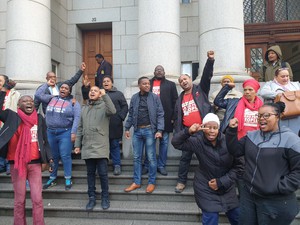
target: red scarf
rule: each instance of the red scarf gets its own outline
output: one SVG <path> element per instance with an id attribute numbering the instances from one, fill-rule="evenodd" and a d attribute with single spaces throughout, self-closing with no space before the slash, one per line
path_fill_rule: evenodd
<path id="1" fill-rule="evenodd" d="M 20 125 L 21 127 L 21 131 L 16 150 L 15 155 L 15 157 L 14 162 L 15 160 L 14 168 L 18 170 L 20 178 L 21 177 L 25 177 L 25 170 L 26 166 L 31 160 L 31 139 L 32 141 L 31 133 L 31 129 L 36 123 L 37 125 L 37 113 L 35 109 L 32 114 L 28 115 L 23 112 L 22 110 L 18 109 L 17 112 L 22 121 Z"/>
<path id="2" fill-rule="evenodd" d="M 244 112 L 246 108 L 247 108 L 252 111 L 257 111 L 263 104 L 263 102 L 256 96 L 255 95 L 254 105 L 250 104 L 250 102 L 243 96 L 239 101 L 235 111 L 234 117 L 238 119 L 238 131 L 241 131 L 244 127 Z"/>

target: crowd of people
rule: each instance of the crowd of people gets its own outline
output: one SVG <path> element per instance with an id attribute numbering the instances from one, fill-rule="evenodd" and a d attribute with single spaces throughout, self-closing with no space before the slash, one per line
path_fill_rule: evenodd
<path id="1" fill-rule="evenodd" d="M 199 162 L 194 179 L 194 191 L 196 203 L 202 212 L 202 224 L 207 225 L 218 224 L 219 212 L 225 212 L 231 225 L 257 225 L 267 224 L 286 225 L 291 223 L 299 211 L 297 200 L 295 194 L 300 184 L 300 114 L 291 118 L 282 119 L 281 115 L 286 108 L 283 102 L 274 102 L 277 95 L 284 92 L 300 90 L 300 83 L 292 81 L 292 72 L 288 63 L 283 61 L 280 46 L 272 46 L 266 53 L 266 63 L 262 68 L 261 80 L 267 82 L 262 86 L 253 78 L 245 80 L 242 85 L 243 94 L 236 90 L 233 76 L 227 74 L 221 78 L 221 87 L 210 95 L 211 82 L 215 58 L 214 51 L 207 51 L 207 59 L 199 84 L 194 84 L 189 74 L 179 75 L 178 82 L 183 91 L 178 95 L 175 82 L 166 79 L 163 65 L 156 65 L 152 78 L 143 76 L 138 79 L 139 91 L 132 96 L 128 105 L 123 93 L 115 88 L 112 76 L 112 66 L 100 53 L 94 57 L 99 65 L 95 78 L 95 86 L 92 86 L 87 76 L 83 76 L 82 95 L 85 102 L 82 106 L 72 94 L 72 88 L 82 76 L 86 68 L 85 62 L 81 64 L 80 69 L 71 79 L 63 82 L 57 82 L 55 73 L 49 71 L 46 76 L 46 82 L 37 89 L 34 98 L 27 95 L 22 96 L 15 89 L 15 82 L 4 75 L 0 75 L 0 128 L 0 171 L 11 175 L 15 195 L 14 206 L 14 224 L 22 225 L 26 223 L 24 212 L 26 192 L 26 181 L 29 182 L 33 207 L 33 219 L 35 224 L 44 225 L 43 213 L 42 190 L 57 185 L 57 173 L 60 160 L 63 165 L 66 192 L 72 188 L 72 150 L 76 154 L 80 154 L 86 165 L 87 175 L 88 202 L 86 206 L 86 211 L 92 211 L 96 204 L 96 170 L 100 178 L 101 194 L 101 207 L 105 210 L 110 207 L 108 172 L 108 165 L 111 158 L 114 176 L 121 176 L 122 170 L 120 143 L 124 132 L 125 138 L 132 139 L 133 153 L 133 178 L 131 184 L 123 190 L 131 193 L 142 186 L 142 175 L 149 173 L 146 193 L 151 194 L 156 188 L 157 172 L 164 176 L 168 175 L 167 160 L 170 133 L 174 133 L 171 144 L 182 153 L 179 161 L 178 176 L 175 192 L 182 193 L 186 186 L 190 164 L 194 154 Z M 50 174 L 48 181 L 43 185 L 41 171 L 46 168 L 47 163 Z M 159 148 L 157 152 L 156 147 L 157 140 Z"/>

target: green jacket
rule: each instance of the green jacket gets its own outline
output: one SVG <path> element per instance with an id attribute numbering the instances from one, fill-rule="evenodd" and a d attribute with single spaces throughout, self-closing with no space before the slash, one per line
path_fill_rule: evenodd
<path id="1" fill-rule="evenodd" d="M 283 61 L 282 56 L 282 52 L 279 46 L 277 45 L 269 47 L 265 54 L 265 59 L 266 63 L 261 68 L 259 81 L 262 82 L 272 81 L 273 80 L 275 76 L 275 72 L 277 69 L 282 67 L 281 65 Z M 278 60 L 274 65 L 270 62 L 268 60 L 268 53 L 269 51 L 273 51 L 277 54 L 279 59 Z M 293 78 L 293 75 L 292 70 L 289 64 L 290 63 L 285 62 L 285 67 L 289 68 L 290 79 L 292 82 Z"/>
<path id="2" fill-rule="evenodd" d="M 108 95 L 101 96 L 101 98 L 94 102 L 90 102 L 82 107 L 81 117 L 77 131 L 76 139 L 75 144 L 75 148 L 78 147 L 81 149 L 81 159 L 101 158 L 105 158 L 109 159 L 109 122 L 110 116 L 116 113 L 115 107 L 113 103 Z"/>

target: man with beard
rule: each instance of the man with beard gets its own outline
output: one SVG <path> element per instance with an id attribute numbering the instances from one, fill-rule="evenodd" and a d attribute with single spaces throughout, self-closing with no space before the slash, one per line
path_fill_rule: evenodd
<path id="1" fill-rule="evenodd" d="M 175 106 L 178 95 L 175 83 L 165 78 L 165 72 L 163 66 L 157 65 L 154 71 L 154 77 L 150 81 L 151 86 L 150 91 L 159 96 L 163 107 L 164 113 L 164 130 L 162 134 L 162 138 L 159 141 L 159 154 L 157 164 L 157 170 L 160 174 L 165 176 L 168 174 L 165 167 L 166 166 L 168 146 L 169 140 L 169 133 L 173 132 L 174 116 L 175 116 L 174 111 Z M 148 173 L 149 163 L 147 157 L 144 162 L 144 167 L 142 171 L 143 175 L 144 174 Z"/>

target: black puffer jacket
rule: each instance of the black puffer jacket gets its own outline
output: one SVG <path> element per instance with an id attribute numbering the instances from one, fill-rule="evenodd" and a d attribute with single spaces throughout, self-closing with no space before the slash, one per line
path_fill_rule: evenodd
<path id="1" fill-rule="evenodd" d="M 172 144 L 176 149 L 180 149 L 184 151 L 193 151 L 196 155 L 199 162 L 198 168 L 195 172 L 194 185 L 194 189 L 196 202 L 199 208 L 208 212 L 226 212 L 231 209 L 238 207 L 238 199 L 236 194 L 235 183 L 238 177 L 243 171 L 243 163 L 241 159 L 233 157 L 227 150 L 224 133 L 219 133 L 216 146 L 213 146 L 210 141 L 207 140 L 202 132 L 197 133 L 196 135 L 190 136 L 186 127 L 185 129 L 175 134 L 172 140 Z M 208 184 L 209 180 L 216 178 L 218 187 L 217 191 L 211 189 Z"/>

